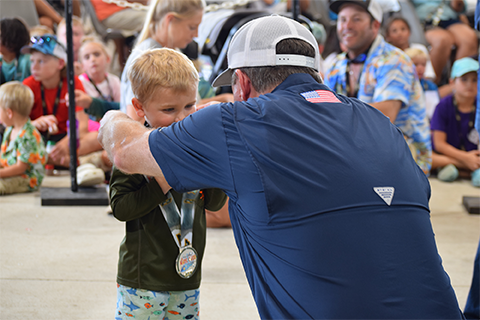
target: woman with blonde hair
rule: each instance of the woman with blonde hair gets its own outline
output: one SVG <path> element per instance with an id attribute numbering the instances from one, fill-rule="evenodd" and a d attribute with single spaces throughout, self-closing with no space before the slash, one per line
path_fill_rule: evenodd
<path id="1" fill-rule="evenodd" d="M 142 121 L 136 114 L 131 101 L 134 96 L 131 88 L 131 84 L 127 75 L 130 67 L 135 59 L 144 51 L 151 48 L 160 48 L 164 47 L 174 49 L 184 49 L 198 34 L 198 27 L 202 20 L 205 4 L 205 0 L 154 0 L 151 4 L 142 30 L 137 40 L 137 43 L 127 61 L 121 79 L 121 92 L 120 109 L 132 118 L 137 120 Z"/>

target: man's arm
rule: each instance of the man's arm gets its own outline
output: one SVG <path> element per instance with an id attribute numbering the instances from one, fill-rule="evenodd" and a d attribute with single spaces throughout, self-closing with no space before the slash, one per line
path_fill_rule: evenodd
<path id="1" fill-rule="evenodd" d="M 132 174 L 134 173 L 145 174 L 149 176 L 163 177 L 163 173 L 150 151 L 148 139 L 151 131 L 138 122 L 133 120 L 121 111 L 108 111 L 102 119 L 98 137 L 99 142 L 107 152 L 111 161 L 123 172 Z"/>
<path id="2" fill-rule="evenodd" d="M 386 116 L 389 118 L 392 123 L 394 123 L 399 112 L 400 111 L 402 102 L 399 100 L 386 100 L 388 101 L 383 101 L 374 103 L 370 103 L 370 105 L 374 107 L 380 111 Z"/>

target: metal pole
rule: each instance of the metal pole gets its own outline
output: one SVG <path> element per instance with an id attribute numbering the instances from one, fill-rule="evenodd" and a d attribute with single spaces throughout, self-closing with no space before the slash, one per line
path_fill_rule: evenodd
<path id="1" fill-rule="evenodd" d="M 298 21 L 299 21 L 298 17 L 300 12 L 299 1 L 300 0 L 292 0 L 292 10 L 293 20 Z"/>
<path id="2" fill-rule="evenodd" d="M 74 82 L 73 51 L 72 26 L 72 0 L 65 0 L 66 35 L 67 59 L 67 77 L 69 100 L 69 137 L 70 163 L 71 185 L 72 192 L 77 192 L 78 188 L 76 175 L 77 163 L 77 128 L 75 112 L 75 92 L 74 94 L 75 86 Z"/>

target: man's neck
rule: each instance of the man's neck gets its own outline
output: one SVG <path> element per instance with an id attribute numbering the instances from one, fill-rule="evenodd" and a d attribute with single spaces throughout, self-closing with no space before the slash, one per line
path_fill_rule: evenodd
<path id="1" fill-rule="evenodd" d="M 49 79 L 41 81 L 45 89 L 53 89 L 58 87 L 61 80 L 61 78 L 60 74 L 56 74 L 56 75 Z"/>

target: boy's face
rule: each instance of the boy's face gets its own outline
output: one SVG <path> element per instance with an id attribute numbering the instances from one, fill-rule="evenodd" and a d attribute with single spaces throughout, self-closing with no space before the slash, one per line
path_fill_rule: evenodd
<path id="1" fill-rule="evenodd" d="M 39 81 L 43 81 L 47 80 L 51 78 L 61 71 L 65 65 L 64 61 L 53 56 L 44 54 L 40 52 L 36 51 L 32 51 L 30 58 L 31 66 L 31 73 L 35 80 Z"/>
<path id="2" fill-rule="evenodd" d="M 72 25 L 72 30 L 73 50 L 75 55 L 78 54 L 78 50 L 79 50 L 81 45 L 81 41 L 84 35 L 84 32 L 82 27 L 78 25 Z M 66 45 L 67 41 L 66 36 L 66 27 L 64 23 L 57 31 L 58 39 L 61 42 Z"/>
<path id="3" fill-rule="evenodd" d="M 91 77 L 98 74 L 105 74 L 107 66 L 109 62 L 109 58 L 98 43 L 91 42 L 84 45 L 80 53 L 80 58 L 82 65 L 83 70 Z"/>
<path id="4" fill-rule="evenodd" d="M 419 79 L 423 79 L 424 78 L 425 68 L 426 70 L 427 59 L 423 57 L 418 57 L 418 56 L 411 59 L 415 66 L 417 75 Z"/>
<path id="5" fill-rule="evenodd" d="M 395 20 L 390 26 L 387 31 L 386 40 L 390 43 L 402 49 L 409 48 L 409 43 L 410 31 L 407 25 L 403 21 L 399 20 Z"/>
<path id="6" fill-rule="evenodd" d="M 460 97 L 473 99 L 477 96 L 477 72 L 468 72 L 460 77 L 454 78 L 454 89 L 455 95 Z"/>
<path id="7" fill-rule="evenodd" d="M 172 88 L 163 88 L 156 90 L 150 99 L 147 103 L 142 103 L 136 98 L 132 99 L 132 103 L 139 117 L 144 117 L 147 122 L 154 128 L 165 127 L 182 120 L 196 110 L 195 106 L 197 94 L 196 87 L 183 92 L 174 91 Z"/>

